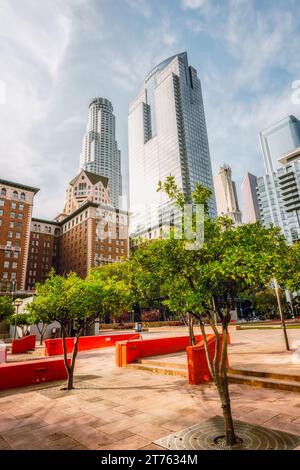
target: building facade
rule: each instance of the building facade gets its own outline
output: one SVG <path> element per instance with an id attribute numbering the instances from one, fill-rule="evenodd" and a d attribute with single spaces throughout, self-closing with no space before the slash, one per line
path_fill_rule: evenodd
<path id="1" fill-rule="evenodd" d="M 59 272 L 64 275 L 71 271 L 76 272 L 79 276 L 83 278 L 87 276 L 91 268 L 119 261 L 128 257 L 128 217 L 126 212 L 96 203 L 87 200 L 83 205 L 63 219 L 60 223 L 61 230 L 59 250 Z"/>
<path id="2" fill-rule="evenodd" d="M 79 174 L 68 184 L 63 212 L 64 214 L 68 215 L 75 211 L 87 200 L 93 201 L 101 204 L 108 205 L 110 201 L 110 192 L 108 184 L 108 178 L 83 170 L 81 170 Z"/>
<path id="3" fill-rule="evenodd" d="M 130 230 L 132 234 L 138 234 L 162 225 L 168 221 L 170 210 L 170 205 L 167 196 L 157 191 L 158 181 L 164 181 L 168 175 L 173 175 L 179 188 L 183 191 L 186 197 L 190 196 L 198 181 L 213 191 L 213 183 L 208 141 L 200 80 L 195 69 L 189 65 L 186 52 L 170 57 L 152 69 L 145 79 L 141 91 L 130 104 L 128 121 L 129 143 L 130 210 L 131 216 Z M 210 216 L 217 216 L 214 195 L 210 201 Z"/>
<path id="4" fill-rule="evenodd" d="M 259 135 L 266 174 L 272 174 L 280 165 L 279 161 L 280 157 L 288 154 L 300 146 L 300 122 L 294 115 L 290 115 L 262 131 Z"/>
<path id="5" fill-rule="evenodd" d="M 251 173 L 247 172 L 243 180 L 241 187 L 243 203 L 244 206 L 243 211 L 243 219 L 245 223 L 254 223 L 261 220 L 261 217 L 257 192 L 256 187 L 257 189 L 257 177 Z"/>
<path id="6" fill-rule="evenodd" d="M 239 207 L 235 183 L 232 179 L 232 172 L 230 166 L 224 164 L 220 169 L 218 175 L 214 177 L 214 184 L 218 216 L 227 216 L 231 218 L 235 224 L 241 224 L 242 220 L 242 215 Z"/>
<path id="7" fill-rule="evenodd" d="M 82 170 L 68 185 L 63 212 L 54 220 L 48 220 L 32 218 L 33 200 L 38 189 L 25 185 L 4 180 L 0 180 L 0 294 L 19 292 L 34 292 L 36 283 L 45 281 L 50 270 L 54 268 L 57 273 L 65 275 L 72 271 L 76 273 L 83 278 L 87 276 L 91 268 L 126 259 L 129 252 L 128 229 L 128 213 L 113 207 L 109 200 L 109 191 L 108 178 L 104 177 Z"/>
<path id="8" fill-rule="evenodd" d="M 31 221 L 30 236 L 27 269 L 26 282 L 25 289 L 28 291 L 34 291 L 35 285 L 38 282 L 44 282 L 51 269 L 54 268 L 57 273 L 59 265 L 59 246 L 61 229 L 59 224 L 52 221 L 34 218 Z"/>
<path id="9" fill-rule="evenodd" d="M 30 240 L 30 228 L 34 198 L 39 189 L 13 182 L 0 179 L 0 293 L 7 293 L 25 290 L 29 248 Z"/>
<path id="10" fill-rule="evenodd" d="M 86 131 L 83 141 L 82 150 L 80 158 L 80 167 L 85 170 L 91 173 L 109 178 L 110 187 L 110 201 L 113 207 L 119 207 L 119 199 L 122 193 L 121 160 L 121 154 L 116 141 L 115 118 L 113 111 L 113 107 L 110 101 L 104 98 L 94 98 L 89 106 L 88 121 Z"/>
<path id="11" fill-rule="evenodd" d="M 271 173 L 258 178 L 257 183 L 257 189 L 262 223 L 266 226 L 273 224 L 280 227 L 288 242 L 291 243 L 300 240 L 300 148 L 280 158 L 279 162 L 282 166 L 275 171 Z"/>

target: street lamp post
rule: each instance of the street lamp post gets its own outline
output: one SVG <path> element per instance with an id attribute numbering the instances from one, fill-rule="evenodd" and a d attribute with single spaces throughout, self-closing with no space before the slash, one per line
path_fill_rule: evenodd
<path id="1" fill-rule="evenodd" d="M 16 290 L 16 280 L 12 280 L 11 285 L 11 294 L 12 302 L 14 301 L 14 297 Z"/>
<path id="2" fill-rule="evenodd" d="M 15 325 L 14 335 L 14 339 L 16 339 L 17 322 L 17 320 L 19 308 L 20 307 L 22 303 L 22 299 L 18 298 L 16 299 L 15 299 L 13 303 L 16 308 Z"/>

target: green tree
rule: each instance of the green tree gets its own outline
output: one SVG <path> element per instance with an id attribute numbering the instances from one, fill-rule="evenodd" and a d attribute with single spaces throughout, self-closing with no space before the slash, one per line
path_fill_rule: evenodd
<path id="1" fill-rule="evenodd" d="M 300 243 L 296 242 L 288 247 L 288 249 L 284 256 L 282 256 L 280 264 L 278 268 L 278 281 L 281 285 L 285 287 L 292 292 L 296 292 L 300 290 Z"/>
<path id="2" fill-rule="evenodd" d="M 80 278 L 74 273 L 69 274 L 66 278 L 56 275 L 52 272 L 44 283 L 36 285 L 36 296 L 35 301 L 29 304 L 27 308 L 30 313 L 35 319 L 50 323 L 57 321 L 61 326 L 64 357 L 64 362 L 68 375 L 67 390 L 74 388 L 74 370 L 78 349 L 78 341 L 85 328 L 91 325 L 101 314 L 103 308 L 104 292 L 103 286 L 98 283 L 88 282 Z M 68 361 L 66 342 L 66 338 L 71 336 L 74 335 L 74 345 L 70 360 Z"/>
<path id="3" fill-rule="evenodd" d="M 203 204 L 205 209 L 204 232 L 204 241 L 201 246 L 193 250 L 188 249 L 190 241 L 185 238 L 183 229 L 181 241 L 174 236 L 167 240 L 161 240 L 160 265 L 164 264 L 164 282 L 161 287 L 165 292 L 169 308 L 175 311 L 183 309 L 198 318 L 203 337 L 208 365 L 212 377 L 217 387 L 221 402 L 224 416 L 226 440 L 228 445 L 234 445 L 238 442 L 234 430 L 229 393 L 226 362 L 227 355 L 228 327 L 231 317 L 230 312 L 234 307 L 234 299 L 250 288 L 257 289 L 264 285 L 268 285 L 273 277 L 277 272 L 282 257 L 287 249 L 285 241 L 278 228 L 266 229 L 258 223 L 233 227 L 232 221 L 227 218 L 220 218 L 216 220 L 210 220 L 208 216 L 208 208 L 210 191 L 198 184 L 192 196 L 193 208 L 196 209 L 198 204 Z M 164 184 L 160 183 L 159 190 L 165 191 L 169 198 L 182 209 L 186 201 L 183 195 L 178 190 L 173 177 L 169 177 Z M 207 318 L 216 337 L 216 348 L 214 357 L 210 357 L 205 327 Z M 192 226 L 196 228 L 195 209 L 192 217 Z M 216 325 L 216 316 L 221 324 L 221 332 Z M 186 221 L 182 220 L 182 229 Z M 223 336 L 220 342 L 220 332 Z"/>
<path id="4" fill-rule="evenodd" d="M 6 296 L 1 296 L 0 299 L 0 322 L 1 322 L 7 319 L 13 315 L 15 311 L 15 310 L 10 297 Z"/>
<path id="5" fill-rule="evenodd" d="M 43 299 L 41 298 L 39 302 L 39 308 L 35 310 L 34 308 L 29 309 L 25 309 L 31 313 L 27 313 L 29 325 L 35 325 L 40 335 L 40 345 L 42 345 L 47 328 L 49 324 L 49 316 L 48 311 L 47 302 L 43 303 Z"/>
<path id="6" fill-rule="evenodd" d="M 102 290 L 103 294 L 101 309 L 102 307 L 102 316 L 117 317 L 125 311 L 130 310 L 135 301 L 135 297 L 129 273 L 129 263 L 125 261 L 117 262 L 110 265 L 106 265 L 92 269 L 87 279 Z"/>

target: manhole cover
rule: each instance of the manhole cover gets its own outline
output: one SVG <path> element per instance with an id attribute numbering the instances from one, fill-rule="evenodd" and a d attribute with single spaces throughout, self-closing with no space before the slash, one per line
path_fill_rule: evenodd
<path id="1" fill-rule="evenodd" d="M 171 434 L 153 442 L 156 444 L 167 449 L 174 450 L 221 450 L 215 443 L 218 436 L 224 435 L 224 419 L 220 416 L 216 416 L 201 423 Z M 242 443 L 231 450 L 289 450 L 295 448 L 300 442 L 300 436 L 295 435 L 238 421 L 234 421 L 235 430 Z"/>

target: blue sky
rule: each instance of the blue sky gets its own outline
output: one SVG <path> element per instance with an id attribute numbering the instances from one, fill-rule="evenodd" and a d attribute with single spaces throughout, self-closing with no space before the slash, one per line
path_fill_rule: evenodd
<path id="1" fill-rule="evenodd" d="M 52 218 L 62 209 L 66 185 L 77 172 L 89 101 L 96 96 L 104 96 L 112 101 L 117 121 L 117 137 L 122 154 L 123 166 L 126 182 L 127 156 L 127 120 L 128 104 L 138 91 L 144 77 L 152 67 L 170 55 L 187 50 L 190 64 L 197 69 L 202 85 L 213 171 L 225 162 L 230 163 L 238 188 L 246 170 L 258 175 L 264 172 L 258 137 L 258 131 L 289 114 L 300 116 L 300 104 L 292 103 L 292 82 L 300 79 L 299 45 L 300 41 L 300 15 L 299 0 L 219 0 L 42 0 L 0 0 L 0 93 L 5 88 L 5 101 L 0 95 L 0 145 L 1 177 L 41 187 L 35 203 L 34 216 Z"/>

